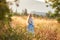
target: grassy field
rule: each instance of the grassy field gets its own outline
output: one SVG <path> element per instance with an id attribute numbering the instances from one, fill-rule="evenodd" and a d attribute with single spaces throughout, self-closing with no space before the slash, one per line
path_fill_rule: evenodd
<path id="1" fill-rule="evenodd" d="M 31 40 L 60 40 L 60 22 L 59 24 L 56 20 L 52 19 L 42 18 L 37 18 L 33 17 L 34 22 L 34 26 L 35 30 L 34 28 L 35 32 L 35 37 Z M 16 31 L 19 33 L 20 31 L 21 26 L 22 28 L 22 30 L 25 31 L 24 28 L 27 29 L 27 25 L 28 25 L 27 21 L 28 17 L 26 16 L 14 16 L 12 17 L 12 21 L 11 25 L 12 23 L 12 28 L 17 29 Z"/>

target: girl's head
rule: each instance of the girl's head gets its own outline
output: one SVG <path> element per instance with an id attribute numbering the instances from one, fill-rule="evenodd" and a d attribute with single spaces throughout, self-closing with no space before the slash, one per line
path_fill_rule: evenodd
<path id="1" fill-rule="evenodd" d="M 29 17 L 32 17 L 32 14 L 29 14 Z"/>

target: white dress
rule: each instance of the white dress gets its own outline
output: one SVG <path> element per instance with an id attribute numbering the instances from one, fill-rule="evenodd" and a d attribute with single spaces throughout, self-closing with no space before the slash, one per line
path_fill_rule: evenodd
<path id="1" fill-rule="evenodd" d="M 28 20 L 28 32 L 33 33 L 34 33 L 34 29 L 33 20 L 34 19 L 30 18 Z"/>

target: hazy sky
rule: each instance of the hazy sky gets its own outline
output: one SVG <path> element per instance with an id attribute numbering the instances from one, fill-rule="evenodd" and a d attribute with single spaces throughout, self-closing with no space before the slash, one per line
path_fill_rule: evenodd
<path id="1" fill-rule="evenodd" d="M 17 7 L 18 11 L 19 12 L 20 12 L 26 8 L 28 11 L 29 12 L 33 11 L 42 12 L 46 12 L 50 10 L 51 11 L 52 11 L 51 7 L 46 7 L 46 2 L 45 4 L 44 0 L 20 0 L 19 3 L 20 7 L 18 9 Z M 11 6 L 14 11 L 17 9 L 16 8 L 15 4 L 12 6 Z M 11 1 L 12 0 L 10 0 L 10 1 Z"/>

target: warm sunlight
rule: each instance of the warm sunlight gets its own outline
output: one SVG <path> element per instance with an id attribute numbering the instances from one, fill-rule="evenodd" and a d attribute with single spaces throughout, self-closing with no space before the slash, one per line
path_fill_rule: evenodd
<path id="1" fill-rule="evenodd" d="M 0 40 L 60 40 L 60 0 L 0 0 Z"/>

